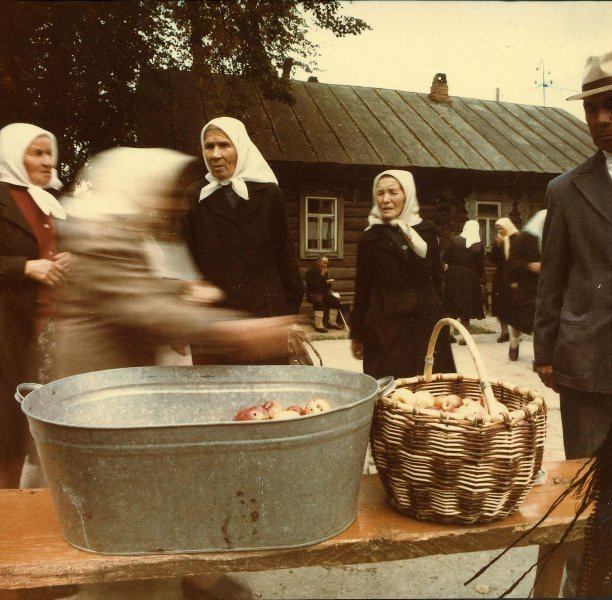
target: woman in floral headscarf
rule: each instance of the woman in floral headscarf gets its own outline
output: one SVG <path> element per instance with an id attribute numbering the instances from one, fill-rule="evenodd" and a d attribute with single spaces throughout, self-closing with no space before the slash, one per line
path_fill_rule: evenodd
<path id="1" fill-rule="evenodd" d="M 54 219 L 65 219 L 65 211 L 48 189 L 57 190 L 62 186 L 56 175 L 57 147 L 55 135 L 34 125 L 23 123 L 13 123 L 0 129 L 0 428 L 0 487 L 18 487 L 28 439 L 26 419 L 14 399 L 15 386 L 26 381 L 42 381 L 38 371 L 46 342 L 53 327 L 54 300 L 51 291 L 63 283 L 67 274 L 70 257 L 67 253 L 58 252 Z"/>
<path id="2" fill-rule="evenodd" d="M 208 171 L 205 180 L 189 189 L 190 207 L 185 220 L 185 236 L 193 258 L 205 278 L 223 290 L 227 307 L 243 310 L 260 317 L 265 317 L 298 313 L 304 292 L 295 250 L 289 229 L 283 194 L 271 169 L 257 148 L 250 139 L 243 123 L 231 117 L 221 117 L 212 120 L 204 126 L 201 135 L 204 160 Z"/>
<path id="3" fill-rule="evenodd" d="M 377 378 L 392 375 L 396 377 L 409 377 L 422 373 L 428 343 L 433 327 L 441 315 L 441 284 L 443 268 L 435 226 L 420 217 L 415 185 L 411 172 L 390 169 L 378 175 L 373 182 L 373 205 L 368 220 L 368 226 L 359 241 L 358 247 L 354 309 L 351 314 L 352 351 L 355 358 L 363 360 L 363 372 Z M 438 338 L 434 356 L 436 372 L 455 372 L 455 366 L 446 330 Z"/>

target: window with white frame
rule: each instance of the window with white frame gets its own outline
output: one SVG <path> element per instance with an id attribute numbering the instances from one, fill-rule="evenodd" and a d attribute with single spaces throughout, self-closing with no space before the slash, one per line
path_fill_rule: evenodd
<path id="1" fill-rule="evenodd" d="M 476 205 L 477 218 L 480 228 L 480 235 L 486 249 L 489 250 L 493 243 L 496 235 L 494 224 L 501 216 L 501 202 L 477 202 Z"/>
<path id="2" fill-rule="evenodd" d="M 339 256 L 342 239 L 340 208 L 341 204 L 337 197 L 325 196 L 313 196 L 307 195 L 302 197 L 302 219 L 301 254 L 302 258 L 312 257 L 317 255 L 324 254 Z"/>

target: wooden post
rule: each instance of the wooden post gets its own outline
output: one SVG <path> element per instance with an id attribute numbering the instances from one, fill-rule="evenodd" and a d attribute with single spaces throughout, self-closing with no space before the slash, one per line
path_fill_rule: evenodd
<path id="1" fill-rule="evenodd" d="M 534 598 L 558 598 L 566 559 L 566 544 L 545 544 L 539 546 L 538 560 L 548 552 L 552 551 L 545 565 L 538 565 L 534 585 Z"/>

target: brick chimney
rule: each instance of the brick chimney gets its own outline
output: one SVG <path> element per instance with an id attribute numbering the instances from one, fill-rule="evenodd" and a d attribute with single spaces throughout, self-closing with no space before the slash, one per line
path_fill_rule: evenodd
<path id="1" fill-rule="evenodd" d="M 432 101 L 440 103 L 451 103 L 451 99 L 449 98 L 448 89 L 447 79 L 445 73 L 437 73 L 434 77 L 432 83 L 430 92 L 429 97 Z"/>

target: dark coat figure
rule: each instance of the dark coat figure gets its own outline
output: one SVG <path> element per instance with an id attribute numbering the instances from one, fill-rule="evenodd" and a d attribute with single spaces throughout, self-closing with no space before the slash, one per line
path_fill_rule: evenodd
<path id="1" fill-rule="evenodd" d="M 32 279 L 25 278 L 24 271 L 26 261 L 39 259 L 39 248 L 35 237 L 25 219 L 10 196 L 8 185 L 0 182 L 0 417 L 2 421 L 2 440 L 0 451 L 14 453 L 18 455 L 23 453 L 24 431 L 27 426 L 25 418 L 14 398 L 16 386 L 20 383 L 36 380 L 36 324 L 38 283 Z"/>
<path id="2" fill-rule="evenodd" d="M 485 280 L 484 261 L 484 245 L 480 242 L 474 243 L 470 247 L 466 247 L 466 238 L 459 236 L 455 236 L 444 254 L 444 260 L 448 267 L 444 280 L 444 311 L 446 315 L 467 322 L 472 318 L 479 319 L 484 318 L 481 284 Z"/>
<path id="3" fill-rule="evenodd" d="M 224 189 L 219 189 L 203 201 L 199 202 L 198 195 L 203 183 L 198 184 L 189 190 L 190 208 L 185 221 L 185 237 L 194 260 L 206 279 L 223 290 L 226 295 L 225 306 L 246 311 L 257 316 L 264 317 L 298 313 L 304 290 L 299 271 L 294 247 L 288 227 L 283 193 L 276 184 L 247 182 L 249 199 L 238 198 L 235 208 L 230 205 Z"/>
<path id="4" fill-rule="evenodd" d="M 49 189 L 56 190 L 62 186 L 56 175 L 57 145 L 53 134 L 34 125 L 26 123 L 12 123 L 0 129 L 0 487 L 19 487 L 20 473 L 26 453 L 30 455 L 31 462 L 36 462 L 34 449 L 26 447 L 31 442 L 25 417 L 14 398 L 17 384 L 29 381 L 43 381 L 40 366 L 48 362 L 47 344 L 52 344 L 52 321 L 54 310 L 53 289 L 65 282 L 70 260 L 69 254 L 58 252 L 55 230 L 56 219 L 65 219 L 65 212 Z M 44 481 L 32 472 L 24 484 L 39 487 Z M 46 339 L 44 345 L 40 344 L 39 336 Z"/>
<path id="5" fill-rule="evenodd" d="M 496 267 L 492 282 L 492 293 L 491 314 L 498 317 L 500 321 L 507 323 L 509 313 L 511 309 L 511 304 L 510 283 L 508 267 L 508 260 L 505 255 L 503 247 L 493 245 L 488 257 Z M 518 233 L 509 236 L 509 242 L 510 250 L 518 238 Z"/>
<path id="6" fill-rule="evenodd" d="M 388 225 L 375 225 L 363 233 L 358 246 L 355 298 L 354 310 L 351 314 L 351 338 L 362 340 L 364 348 L 363 372 L 377 378 L 392 375 L 396 377 L 409 377 L 423 373 L 427 347 L 433 327 L 442 315 L 441 302 L 441 284 L 443 269 L 435 227 L 431 222 L 424 221 L 412 227 L 427 244 L 427 256 L 422 260 L 407 246 L 399 229 Z M 444 330 L 436 343 L 434 372 L 455 372 L 455 367 L 452 351 Z"/>
<path id="7" fill-rule="evenodd" d="M 508 276 L 510 283 L 510 306 L 507 315 L 507 323 L 522 332 L 531 334 L 533 330 L 538 279 L 538 273 L 532 272 L 527 265 L 531 263 L 540 263 L 541 257 L 538 238 L 527 231 L 522 231 L 511 248 L 510 258 L 508 262 Z"/>
<path id="8" fill-rule="evenodd" d="M 583 392 L 598 392 L 609 397 L 612 392 L 612 243 L 612 183 L 601 150 L 577 168 L 554 179 L 548 186 L 547 201 L 548 212 L 545 224 L 542 264 L 538 288 L 534 350 L 537 365 L 552 365 L 555 384 Z"/>

